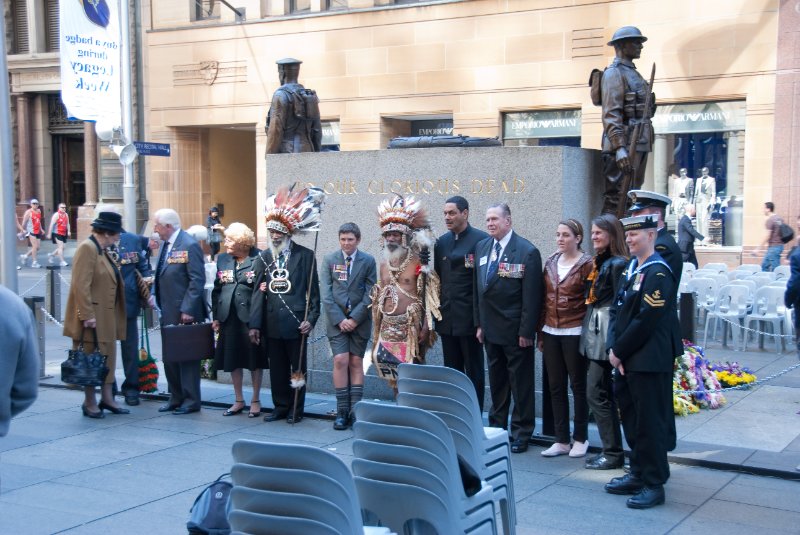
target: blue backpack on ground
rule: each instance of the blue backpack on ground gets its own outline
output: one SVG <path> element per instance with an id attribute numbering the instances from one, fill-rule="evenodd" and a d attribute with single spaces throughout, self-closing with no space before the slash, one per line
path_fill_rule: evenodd
<path id="1" fill-rule="evenodd" d="M 222 475 L 204 489 L 197 497 L 190 510 L 190 517 L 187 523 L 187 529 L 190 534 L 221 535 L 229 535 L 231 530 L 227 517 L 230 507 L 229 499 L 232 486 L 231 482 L 221 480 L 231 474 L 227 473 Z"/>

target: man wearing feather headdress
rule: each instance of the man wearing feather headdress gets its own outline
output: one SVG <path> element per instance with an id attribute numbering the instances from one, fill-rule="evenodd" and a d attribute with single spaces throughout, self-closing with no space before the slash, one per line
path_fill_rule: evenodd
<path id="1" fill-rule="evenodd" d="M 269 233 L 269 244 L 253 264 L 255 282 L 251 303 L 251 314 L 249 324 L 251 340 L 266 350 L 269 360 L 270 381 L 274 410 L 263 419 L 268 422 L 285 419 L 291 424 L 302 420 L 304 408 L 307 338 L 320 315 L 320 296 L 315 255 L 313 251 L 292 241 L 292 236 L 297 233 L 316 232 L 320 229 L 320 208 L 325 194 L 317 188 L 284 187 L 268 198 L 265 209 L 266 226 Z M 297 395 L 293 394 L 292 388 L 297 389 Z"/>
<path id="2" fill-rule="evenodd" d="M 373 288 L 371 296 L 373 321 L 373 359 L 378 375 L 389 381 L 393 387 L 397 374 L 397 366 L 402 363 L 424 363 L 425 352 L 436 341 L 436 335 L 432 328 L 432 318 L 441 319 L 439 311 L 439 279 L 430 262 L 435 241 L 427 216 L 420 202 L 411 197 L 396 196 L 393 200 L 385 199 L 379 206 L 378 211 L 383 247 L 383 257 L 380 262 L 378 282 Z"/>

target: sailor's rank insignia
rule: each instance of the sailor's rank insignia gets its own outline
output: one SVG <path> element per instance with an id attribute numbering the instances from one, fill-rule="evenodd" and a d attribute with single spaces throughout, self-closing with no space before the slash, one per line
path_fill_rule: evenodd
<path id="1" fill-rule="evenodd" d="M 645 294 L 643 298 L 646 304 L 654 308 L 663 307 L 665 304 L 665 299 L 661 295 L 660 290 L 656 289 L 655 291 L 650 294 Z"/>

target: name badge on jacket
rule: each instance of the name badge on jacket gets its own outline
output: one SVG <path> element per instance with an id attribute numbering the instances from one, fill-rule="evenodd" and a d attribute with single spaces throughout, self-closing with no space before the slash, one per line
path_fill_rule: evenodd
<path id="1" fill-rule="evenodd" d="M 498 275 L 499 277 L 520 279 L 524 277 L 525 264 L 513 264 L 509 263 L 501 262 L 498 267 Z"/>
<path id="2" fill-rule="evenodd" d="M 467 254 L 464 258 L 464 265 L 466 269 L 473 269 L 475 266 L 475 259 L 474 254 Z"/>
<path id="3" fill-rule="evenodd" d="M 167 261 L 168 264 L 185 264 L 189 262 L 188 251 L 171 251 L 168 256 Z"/>

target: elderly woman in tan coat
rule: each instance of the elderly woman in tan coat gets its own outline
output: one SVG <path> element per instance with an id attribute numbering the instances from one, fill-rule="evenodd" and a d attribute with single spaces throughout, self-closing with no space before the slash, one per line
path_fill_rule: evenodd
<path id="1" fill-rule="evenodd" d="M 126 314 L 123 282 L 116 263 L 107 250 L 117 241 L 122 228 L 120 215 L 112 212 L 101 212 L 92 223 L 92 235 L 77 247 L 73 260 L 72 279 L 68 299 L 63 334 L 73 339 L 73 349 L 77 348 L 83 336 L 84 351 L 91 352 L 95 349 L 92 329 L 96 331 L 100 353 L 107 356 L 108 373 L 101 389 L 101 400 L 98 405 L 95 395 L 95 387 L 84 387 L 85 399 L 82 409 L 83 415 L 90 418 L 104 418 L 103 409 L 116 414 L 126 414 L 131 411 L 119 407 L 114 400 L 112 388 L 115 379 L 116 341 L 124 339 L 126 334 Z"/>

